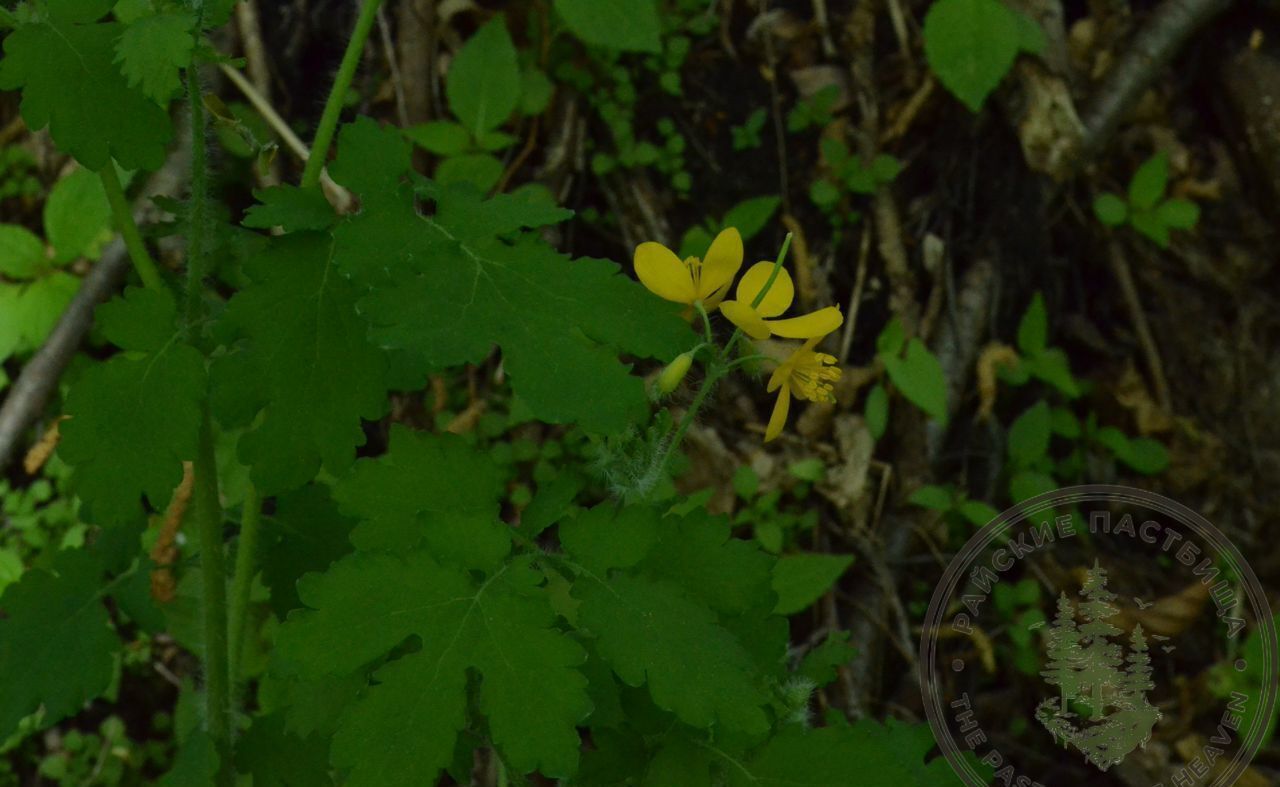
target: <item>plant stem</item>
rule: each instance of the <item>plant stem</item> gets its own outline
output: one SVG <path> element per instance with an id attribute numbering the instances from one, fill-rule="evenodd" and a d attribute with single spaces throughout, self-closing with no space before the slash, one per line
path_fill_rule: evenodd
<path id="1" fill-rule="evenodd" d="M 198 449 L 194 464 L 194 482 L 190 515 L 197 531 L 201 561 L 204 628 L 204 676 L 206 700 L 206 730 L 219 756 L 219 771 L 216 783 L 221 787 L 231 787 L 235 774 L 230 764 L 230 689 L 228 655 L 227 595 L 225 565 L 223 550 L 223 519 L 218 490 L 218 482 L 211 419 L 206 411 L 202 419 Z"/>
<path id="2" fill-rule="evenodd" d="M 229 628 L 229 671 L 232 682 L 237 683 L 240 678 L 239 666 L 243 656 L 245 631 L 253 577 L 256 573 L 258 546 L 261 522 L 261 499 L 254 486 L 250 484 L 244 500 L 236 558 L 231 589 Z"/>
<path id="3" fill-rule="evenodd" d="M 129 255 L 136 270 L 146 287 L 152 289 L 163 289 L 163 283 L 158 272 L 157 266 L 147 250 L 133 216 L 132 210 L 126 198 L 113 161 L 109 161 L 101 169 L 99 173 L 115 222 L 121 234 Z"/>
<path id="4" fill-rule="evenodd" d="M 188 278 L 185 313 L 188 324 L 194 323 L 198 316 L 203 287 L 204 264 L 207 251 L 205 242 L 209 216 L 207 144 L 204 111 L 197 67 L 193 64 L 187 69 L 188 99 L 191 118 L 191 176 L 187 236 L 187 256 Z"/>
<path id="5" fill-rule="evenodd" d="M 345 98 L 359 63 L 365 43 L 376 20 L 376 13 L 381 0 L 363 0 L 353 31 L 325 105 L 311 148 L 300 184 L 304 188 L 313 188 L 317 186 L 327 158 L 329 148 L 336 130 Z"/>

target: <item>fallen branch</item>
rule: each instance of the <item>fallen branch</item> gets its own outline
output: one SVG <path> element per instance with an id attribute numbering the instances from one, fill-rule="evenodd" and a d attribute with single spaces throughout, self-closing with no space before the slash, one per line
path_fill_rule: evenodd
<path id="1" fill-rule="evenodd" d="M 1084 119 L 1085 130 L 1076 164 L 1079 168 L 1094 157 L 1109 141 L 1123 118 L 1165 65 L 1169 63 L 1188 38 L 1199 28 L 1230 5 L 1231 0 L 1164 0 L 1127 48 L 1121 59 L 1111 70 L 1089 106 Z"/>
<path id="2" fill-rule="evenodd" d="M 117 291 L 131 263 L 123 240 L 117 237 L 105 249 L 101 257 L 84 278 L 77 293 L 41 347 L 23 368 L 0 407 L 0 475 L 6 470 L 16 455 L 28 429 L 37 422 L 63 373 L 91 327 L 94 308 Z M 149 180 L 143 193 L 149 195 L 177 193 L 187 167 L 187 145 L 172 155 L 166 165 Z M 154 213 L 147 199 L 137 201 L 134 211 L 135 218 L 142 219 Z"/>

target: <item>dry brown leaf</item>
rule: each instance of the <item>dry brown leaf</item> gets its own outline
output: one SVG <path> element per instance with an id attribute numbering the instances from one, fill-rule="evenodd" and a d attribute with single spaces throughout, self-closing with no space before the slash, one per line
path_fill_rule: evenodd
<path id="1" fill-rule="evenodd" d="M 176 583 L 172 571 L 172 566 L 176 561 L 178 554 L 176 539 L 191 497 L 194 478 L 193 463 L 187 460 L 183 465 L 183 478 L 173 495 L 164 515 L 157 538 L 150 552 L 150 556 L 156 567 L 151 572 L 150 578 L 151 594 L 154 600 L 161 603 L 171 602 L 176 595 Z"/>
<path id="2" fill-rule="evenodd" d="M 1160 598 L 1153 602 L 1143 601 L 1139 605 L 1136 599 L 1129 604 L 1119 602 L 1120 612 L 1112 621 L 1128 632 L 1140 623 L 1147 633 L 1169 637 L 1177 636 L 1185 631 L 1199 619 L 1202 614 L 1209 596 L 1209 588 L 1197 580 L 1178 593 Z"/>
<path id="3" fill-rule="evenodd" d="M 992 343 L 984 347 L 978 359 L 976 371 L 980 400 L 977 416 L 978 421 L 989 418 L 993 409 L 998 391 L 998 382 L 997 373 L 1000 366 L 1012 366 L 1020 360 L 1018 353 L 1010 346 L 998 343 Z"/>
<path id="4" fill-rule="evenodd" d="M 70 417 L 64 415 L 56 418 L 46 430 L 41 438 L 27 453 L 24 459 L 23 465 L 25 472 L 29 475 L 34 475 L 40 470 L 50 457 L 60 441 L 60 423 Z"/>
<path id="5" fill-rule="evenodd" d="M 1117 402 L 1132 412 L 1140 435 L 1147 435 L 1166 432 L 1173 428 L 1173 420 L 1169 413 L 1162 409 L 1153 399 L 1144 380 L 1130 360 L 1115 386 L 1114 393 Z"/>

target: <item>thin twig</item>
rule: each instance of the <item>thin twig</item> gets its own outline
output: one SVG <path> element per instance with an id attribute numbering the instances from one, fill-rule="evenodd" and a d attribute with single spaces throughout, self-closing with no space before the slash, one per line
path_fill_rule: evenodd
<path id="1" fill-rule="evenodd" d="M 397 116 L 400 126 L 405 127 L 409 126 L 407 103 L 405 90 L 389 27 L 384 8 L 379 7 L 377 17 L 380 39 L 389 70 L 394 94 L 396 100 Z"/>
<path id="2" fill-rule="evenodd" d="M 859 250 L 859 255 L 854 287 L 848 304 L 844 329 L 841 339 L 840 352 L 840 360 L 843 365 L 847 361 L 855 333 L 856 325 L 866 278 L 871 244 L 871 232 L 869 226 L 864 225 Z"/>
<path id="3" fill-rule="evenodd" d="M 262 96 L 243 74 L 225 64 L 219 64 L 220 70 L 241 92 L 253 107 L 298 159 L 304 163 L 310 158 L 310 152 L 308 148 L 266 98 Z M 320 176 L 320 182 L 323 190 L 331 205 L 340 213 L 345 213 L 353 203 L 353 199 L 346 189 L 332 180 L 325 169 Z"/>
<path id="4" fill-rule="evenodd" d="M 1085 132 L 1075 166 L 1081 167 L 1094 157 L 1108 142 L 1124 117 L 1155 78 L 1159 71 L 1170 62 L 1179 49 L 1196 30 L 1229 6 L 1232 0 L 1164 0 L 1134 39 L 1125 49 L 1122 58 L 1110 71 L 1105 82 L 1095 95 L 1084 118 Z"/>
<path id="5" fill-rule="evenodd" d="M 1128 261 L 1118 242 L 1114 240 L 1109 243 L 1109 256 L 1112 269 L 1119 285 L 1138 339 L 1144 354 L 1155 391 L 1157 402 L 1166 413 L 1172 412 L 1172 400 L 1161 357 L 1141 304 Z"/>

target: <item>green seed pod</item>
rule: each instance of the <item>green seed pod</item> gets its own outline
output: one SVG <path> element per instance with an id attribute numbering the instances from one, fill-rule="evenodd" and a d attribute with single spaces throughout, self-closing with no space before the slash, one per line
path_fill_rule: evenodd
<path id="1" fill-rule="evenodd" d="M 669 394 L 676 389 L 683 380 L 692 365 L 693 356 L 692 352 L 686 352 L 674 359 L 661 373 L 658 379 L 658 389 L 662 395 Z"/>

